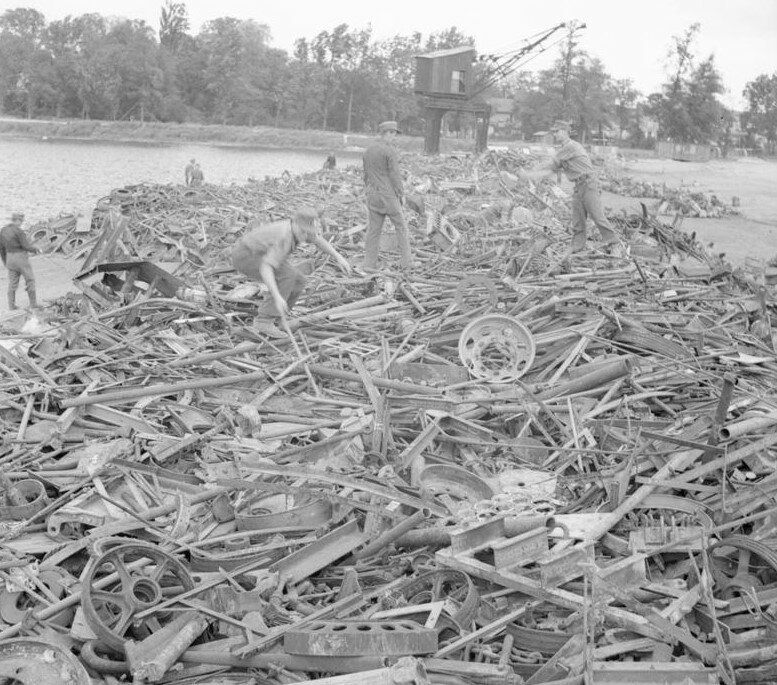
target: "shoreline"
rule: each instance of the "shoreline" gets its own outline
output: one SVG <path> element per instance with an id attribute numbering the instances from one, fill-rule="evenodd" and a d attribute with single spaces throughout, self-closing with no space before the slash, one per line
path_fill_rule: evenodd
<path id="1" fill-rule="evenodd" d="M 248 127 L 206 124 L 146 123 L 122 121 L 67 120 L 35 120 L 0 118 L 0 138 L 16 138 L 49 141 L 71 141 L 85 143 L 105 143 L 121 145 L 164 145 L 169 146 L 192 145 L 207 145 L 228 148 L 252 148 L 274 150 L 301 150 L 315 152 L 326 151 L 359 154 L 377 136 L 368 134 L 266 127 Z M 397 146 L 404 151 L 422 153 L 424 141 L 422 137 L 400 136 Z M 474 146 L 474 142 L 463 138 L 444 142 L 448 148 Z"/>
<path id="2" fill-rule="evenodd" d="M 25 140 L 54 143 L 63 142 L 73 142 L 77 143 L 143 147 L 153 147 L 206 146 L 210 147 L 223 148 L 266 150 L 271 151 L 295 151 L 315 153 L 326 152 L 332 150 L 345 155 L 361 155 L 366 147 L 360 146 L 351 146 L 338 148 L 328 147 L 314 147 L 290 144 L 286 145 L 276 145 L 261 143 L 218 141 L 220 140 L 161 140 L 155 139 L 69 136 L 56 135 L 44 136 L 29 134 L 5 132 L 0 129 L 0 139 Z"/>

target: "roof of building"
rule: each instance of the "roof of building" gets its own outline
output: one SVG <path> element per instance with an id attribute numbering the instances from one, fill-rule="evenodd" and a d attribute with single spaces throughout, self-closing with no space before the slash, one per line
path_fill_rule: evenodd
<path id="1" fill-rule="evenodd" d="M 476 53 L 476 49 L 472 46 L 463 46 L 459 47 L 439 50 L 418 55 L 415 57 L 424 58 L 435 58 L 451 56 L 459 54 L 463 54 L 470 51 Z"/>

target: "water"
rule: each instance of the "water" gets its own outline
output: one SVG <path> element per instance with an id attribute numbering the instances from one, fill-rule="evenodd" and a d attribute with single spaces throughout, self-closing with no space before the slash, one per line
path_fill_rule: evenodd
<path id="1" fill-rule="evenodd" d="M 0 138 L 0 226 L 4 223 L 12 211 L 23 211 L 26 216 L 25 225 L 65 213 L 89 215 L 98 200 L 106 196 L 115 188 L 142 183 L 183 183 L 185 166 L 191 158 L 196 158 L 204 173 L 206 183 L 223 184 L 244 183 L 250 178 L 262 179 L 266 176 L 277 176 L 288 170 L 292 175 L 320 169 L 327 155 L 327 151 L 292 150 L 251 148 L 198 144 L 128 143 Z M 358 153 L 337 151 L 338 166 L 346 166 L 361 160 Z"/>

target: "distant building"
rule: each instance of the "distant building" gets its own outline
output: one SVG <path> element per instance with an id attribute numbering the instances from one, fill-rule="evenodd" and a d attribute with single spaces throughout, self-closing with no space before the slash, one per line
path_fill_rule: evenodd
<path id="1" fill-rule="evenodd" d="M 655 140 L 658 138 L 659 125 L 657 120 L 647 115 L 640 111 L 637 111 L 637 120 L 639 128 L 645 138 Z"/>

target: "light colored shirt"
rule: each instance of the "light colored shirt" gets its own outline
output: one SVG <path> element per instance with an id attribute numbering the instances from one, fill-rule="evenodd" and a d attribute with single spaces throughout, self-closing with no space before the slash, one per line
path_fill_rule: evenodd
<path id="1" fill-rule="evenodd" d="M 553 158 L 552 167 L 553 171 L 563 171 L 569 180 L 575 182 L 578 178 L 594 173 L 594 168 L 589 155 L 583 146 L 578 142 L 571 139 L 565 142 Z"/>
<path id="2" fill-rule="evenodd" d="M 297 227 L 299 241 L 295 236 L 290 219 L 266 224 L 251 222 L 248 227 L 248 231 L 234 245 L 232 251 L 232 262 L 235 269 L 252 278 L 261 279 L 260 268 L 264 263 L 276 270 L 286 261 L 299 242 L 308 243 L 315 242 L 319 235 L 314 223 L 308 228 L 301 225 Z"/>

